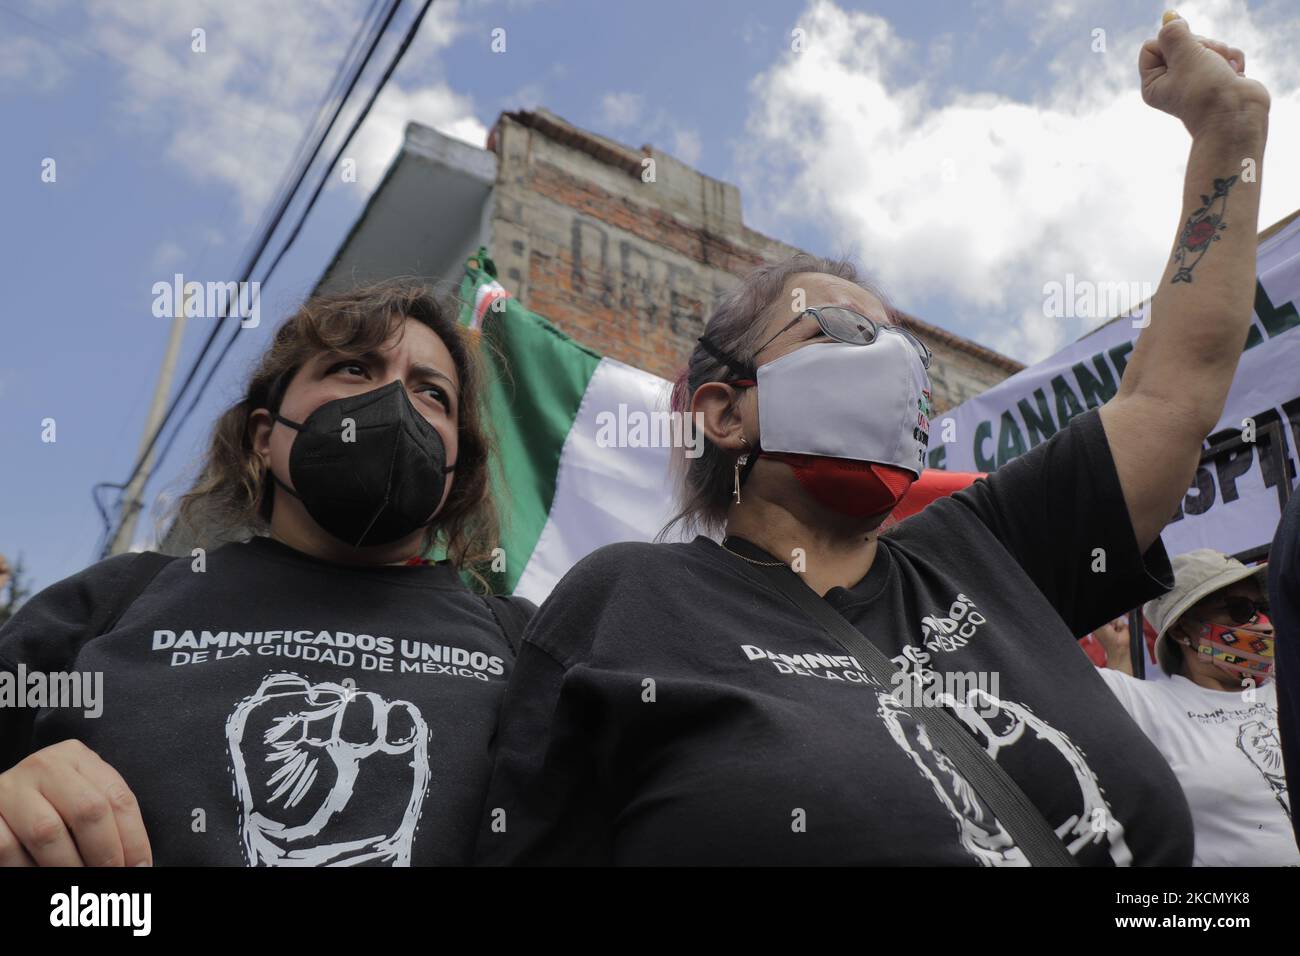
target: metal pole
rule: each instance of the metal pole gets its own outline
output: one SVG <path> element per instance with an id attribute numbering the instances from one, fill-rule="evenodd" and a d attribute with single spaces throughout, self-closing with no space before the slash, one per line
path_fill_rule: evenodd
<path id="1" fill-rule="evenodd" d="M 1145 678 L 1144 625 L 1144 618 L 1142 608 L 1138 607 L 1130 611 L 1129 616 L 1130 646 L 1130 656 L 1133 676 L 1140 679 Z"/>
<path id="2" fill-rule="evenodd" d="M 137 456 L 143 454 L 162 419 L 180 349 L 186 318 L 184 309 L 190 295 L 183 291 L 178 299 L 167 346 Z M 109 547 L 109 554 L 118 554 L 130 549 L 139 515 L 143 508 L 143 491 L 152 471 L 154 451 L 150 450 L 148 457 L 143 463 L 136 476 L 124 490 L 121 520 Z"/>

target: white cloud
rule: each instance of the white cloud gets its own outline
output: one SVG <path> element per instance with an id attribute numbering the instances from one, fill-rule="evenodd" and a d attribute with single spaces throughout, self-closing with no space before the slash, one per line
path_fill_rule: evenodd
<path id="1" fill-rule="evenodd" d="M 530 82 L 519 87 L 503 100 L 503 107 L 508 110 L 534 110 L 545 104 L 546 99 L 544 87 L 540 83 Z"/>
<path id="2" fill-rule="evenodd" d="M 55 49 L 37 38 L 19 35 L 0 37 L 0 80 L 12 94 L 20 82 L 29 92 L 48 93 L 58 87 L 67 76 L 67 70 Z"/>
<path id="3" fill-rule="evenodd" d="M 929 67 L 933 70 L 939 70 L 946 69 L 951 63 L 954 47 L 954 40 L 952 32 L 945 32 L 931 41 L 928 52 Z"/>
<path id="4" fill-rule="evenodd" d="M 230 0 L 200 9 L 160 0 L 134 0 L 129 4 L 98 4 L 89 6 L 88 41 L 135 68 L 124 72 L 121 110 L 126 121 L 163 139 L 166 155 L 197 181 L 222 183 L 233 190 L 244 224 L 254 224 L 270 200 L 352 39 L 364 8 L 348 0 L 322 0 L 309 4 L 277 0 Z M 458 94 L 436 75 L 439 54 L 461 31 L 456 3 L 438 3 L 424 20 L 417 38 L 347 152 L 358 160 L 358 187 L 372 188 L 399 145 L 407 122 L 416 119 L 481 147 L 486 134 L 467 97 Z M 408 20 L 398 16 L 335 128 L 336 137 L 348 126 L 378 77 L 378 64 L 386 63 Z M 206 30 L 206 53 L 191 52 L 190 36 L 194 27 Z M 337 138 L 323 150 L 328 155 L 337 145 Z"/>
<path id="5" fill-rule="evenodd" d="M 1178 222 L 1182 180 L 1190 142 L 1178 121 L 1150 109 L 1141 101 L 1136 68 L 1138 46 L 1156 29 L 1108 33 L 1108 54 L 1092 54 L 1087 43 L 1069 43 L 1053 61 L 1043 87 L 1029 103 L 987 93 L 960 93 L 936 105 L 927 85 L 896 86 L 891 68 L 914 53 L 883 18 L 844 11 L 828 0 L 814 0 L 797 22 L 808 32 L 808 53 L 788 55 L 753 81 L 748 141 L 737 157 L 747 205 L 756 221 L 815 223 L 823 232 L 822 252 L 856 249 L 864 265 L 905 308 L 909 299 L 945 297 L 958 315 L 970 317 L 959 331 L 1026 361 L 1040 358 L 1086 331 L 1082 322 L 1042 318 L 1042 285 L 1069 272 L 1096 281 L 1159 281 Z M 1248 71 L 1269 86 L 1273 103 L 1260 222 L 1267 226 L 1300 205 L 1300 183 L 1286 175 L 1300 153 L 1300 69 L 1292 53 L 1300 41 L 1300 20 L 1258 22 L 1239 0 L 1181 3 L 1178 8 L 1199 34 L 1224 38 L 1247 51 Z M 1056 4 L 1063 17 L 1072 7 Z"/>
<path id="6" fill-rule="evenodd" d="M 406 123 L 412 121 L 421 123 L 478 148 L 485 146 L 488 129 L 471 113 L 468 99 L 457 94 L 444 85 L 424 87 L 418 90 L 406 91 L 390 85 L 376 102 L 366 123 L 359 131 L 346 155 L 357 160 L 357 183 L 367 194 L 376 187 L 402 144 Z"/>
<path id="7" fill-rule="evenodd" d="M 613 132 L 616 138 L 634 149 L 643 144 L 654 144 L 688 165 L 698 164 L 703 151 L 701 136 L 696 129 L 683 125 L 665 108 L 658 106 L 649 117 L 645 117 L 645 104 L 642 95 L 629 93 L 609 93 L 602 98 L 600 123 L 605 131 Z"/>
<path id="8" fill-rule="evenodd" d="M 558 61 L 551 64 L 543 75 L 529 70 L 527 81 L 508 94 L 499 99 L 497 105 L 502 111 L 533 110 L 547 105 L 550 98 L 547 87 L 554 82 L 565 78 L 568 73 L 568 67 L 564 62 Z"/>
<path id="9" fill-rule="evenodd" d="M 150 272 L 159 274 L 173 270 L 185 261 L 185 249 L 178 243 L 173 240 L 165 239 L 156 246 L 150 264 Z"/>
<path id="10" fill-rule="evenodd" d="M 627 92 L 609 92 L 602 97 L 600 115 L 601 121 L 605 126 L 616 129 L 627 128 L 637 125 L 640 121 L 643 107 L 643 98 L 638 94 Z"/>
<path id="11" fill-rule="evenodd" d="M 766 43 L 769 30 L 769 26 L 765 21 L 746 18 L 741 27 L 741 38 L 746 47 L 756 47 Z"/>
<path id="12" fill-rule="evenodd" d="M 599 121 L 602 130 L 614 134 L 616 138 L 635 149 L 642 144 L 655 144 L 681 161 L 692 166 L 698 163 L 703 150 L 700 134 L 693 128 L 680 124 L 664 107 L 658 107 L 647 117 L 646 102 L 641 94 L 615 91 L 604 94 L 600 102 Z"/>
<path id="13" fill-rule="evenodd" d="M 685 163 L 693 166 L 697 164 L 702 152 L 702 143 L 699 135 L 695 130 L 682 128 L 675 131 L 674 138 L 673 155 Z"/>

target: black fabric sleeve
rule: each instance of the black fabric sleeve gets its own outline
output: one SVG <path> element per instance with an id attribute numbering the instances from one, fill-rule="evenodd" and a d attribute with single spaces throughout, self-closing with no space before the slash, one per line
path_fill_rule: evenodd
<path id="1" fill-rule="evenodd" d="M 591 726 L 580 695 L 568 687 L 570 672 L 537 645 L 526 641 L 517 660 L 504 701 L 494 747 L 493 769 L 476 849 L 477 865 L 602 865 L 611 862 L 610 819 L 585 730 Z"/>
<path id="2" fill-rule="evenodd" d="M 100 562 L 46 588 L 30 598 L 0 630 L 0 669 L 16 676 L 20 662 L 29 671 L 55 672 L 67 670 L 86 638 L 89 624 L 105 603 L 114 600 L 128 581 L 128 570 L 136 554 L 121 554 Z M 0 708 L 0 771 L 6 770 L 27 755 L 34 713 L 29 708 Z"/>
<path id="3" fill-rule="evenodd" d="M 537 611 L 537 606 L 523 596 L 509 595 L 492 595 L 485 598 L 486 605 L 507 639 L 511 653 L 517 655 L 523 635 L 528 624 Z"/>
<path id="4" fill-rule="evenodd" d="M 493 747 L 493 766 L 485 810 L 477 838 L 476 863 L 488 865 L 600 865 L 612 862 L 612 818 L 607 754 L 611 748 L 612 720 L 602 696 L 604 670 L 590 664 L 599 634 L 619 629 L 623 608 L 619 583 L 629 568 L 639 567 L 628 548 L 645 546 L 615 545 L 600 549 L 577 563 L 557 585 L 529 625 L 506 690 Z"/>
<path id="5" fill-rule="evenodd" d="M 1109 445 L 1097 409 L 1078 416 L 1052 438 L 951 497 L 972 511 L 1027 573 L 1077 637 L 1173 587 L 1172 572 L 1164 545 L 1158 538 L 1145 554 L 1140 554 Z"/>

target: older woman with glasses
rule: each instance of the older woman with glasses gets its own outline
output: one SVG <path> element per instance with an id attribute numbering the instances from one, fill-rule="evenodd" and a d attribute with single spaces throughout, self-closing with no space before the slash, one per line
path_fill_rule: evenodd
<path id="1" fill-rule="evenodd" d="M 702 415 L 706 449 L 682 463 L 680 522 L 706 533 L 687 543 L 619 544 L 588 555 L 561 581 L 529 628 L 505 698 L 476 858 L 486 863 L 1095 865 L 1186 864 L 1192 859 L 1192 823 L 1176 778 L 1076 648 L 1075 638 L 1172 584 L 1160 533 L 1192 479 L 1203 438 L 1217 424 L 1250 321 L 1259 184 L 1232 180 L 1242 157 L 1263 154 L 1268 98 L 1263 88 L 1240 74 L 1241 52 L 1193 37 L 1177 19 L 1143 48 L 1140 65 L 1147 102 L 1181 118 L 1194 136 L 1175 251 L 1118 393 L 989 477 L 880 534 L 880 524 L 921 471 L 930 435 L 929 352 L 893 323 L 887 303 L 845 264 L 802 256 L 758 269 L 718 305 L 674 392 L 674 408 Z M 1212 246 L 1187 226 L 1206 214 L 1196 197 L 1217 188 L 1233 194 Z"/>

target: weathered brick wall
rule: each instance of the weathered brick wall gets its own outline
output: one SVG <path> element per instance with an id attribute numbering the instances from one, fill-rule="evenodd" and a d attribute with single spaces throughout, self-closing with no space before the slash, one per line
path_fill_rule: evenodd
<path id="1" fill-rule="evenodd" d="M 669 379 L 676 376 L 698 337 L 713 302 L 752 267 L 799 251 L 743 225 L 737 187 L 708 177 L 650 146 L 643 153 L 575 128 L 546 112 L 501 116 L 489 144 L 500 157 L 491 226 L 491 248 L 504 284 L 529 308 L 540 313 L 577 340 L 604 354 Z M 916 330 L 936 353 L 931 372 L 939 412 L 1001 381 L 1020 366 L 981 349 L 914 319 Z M 642 181 L 642 159 L 653 158 L 655 182 Z"/>

